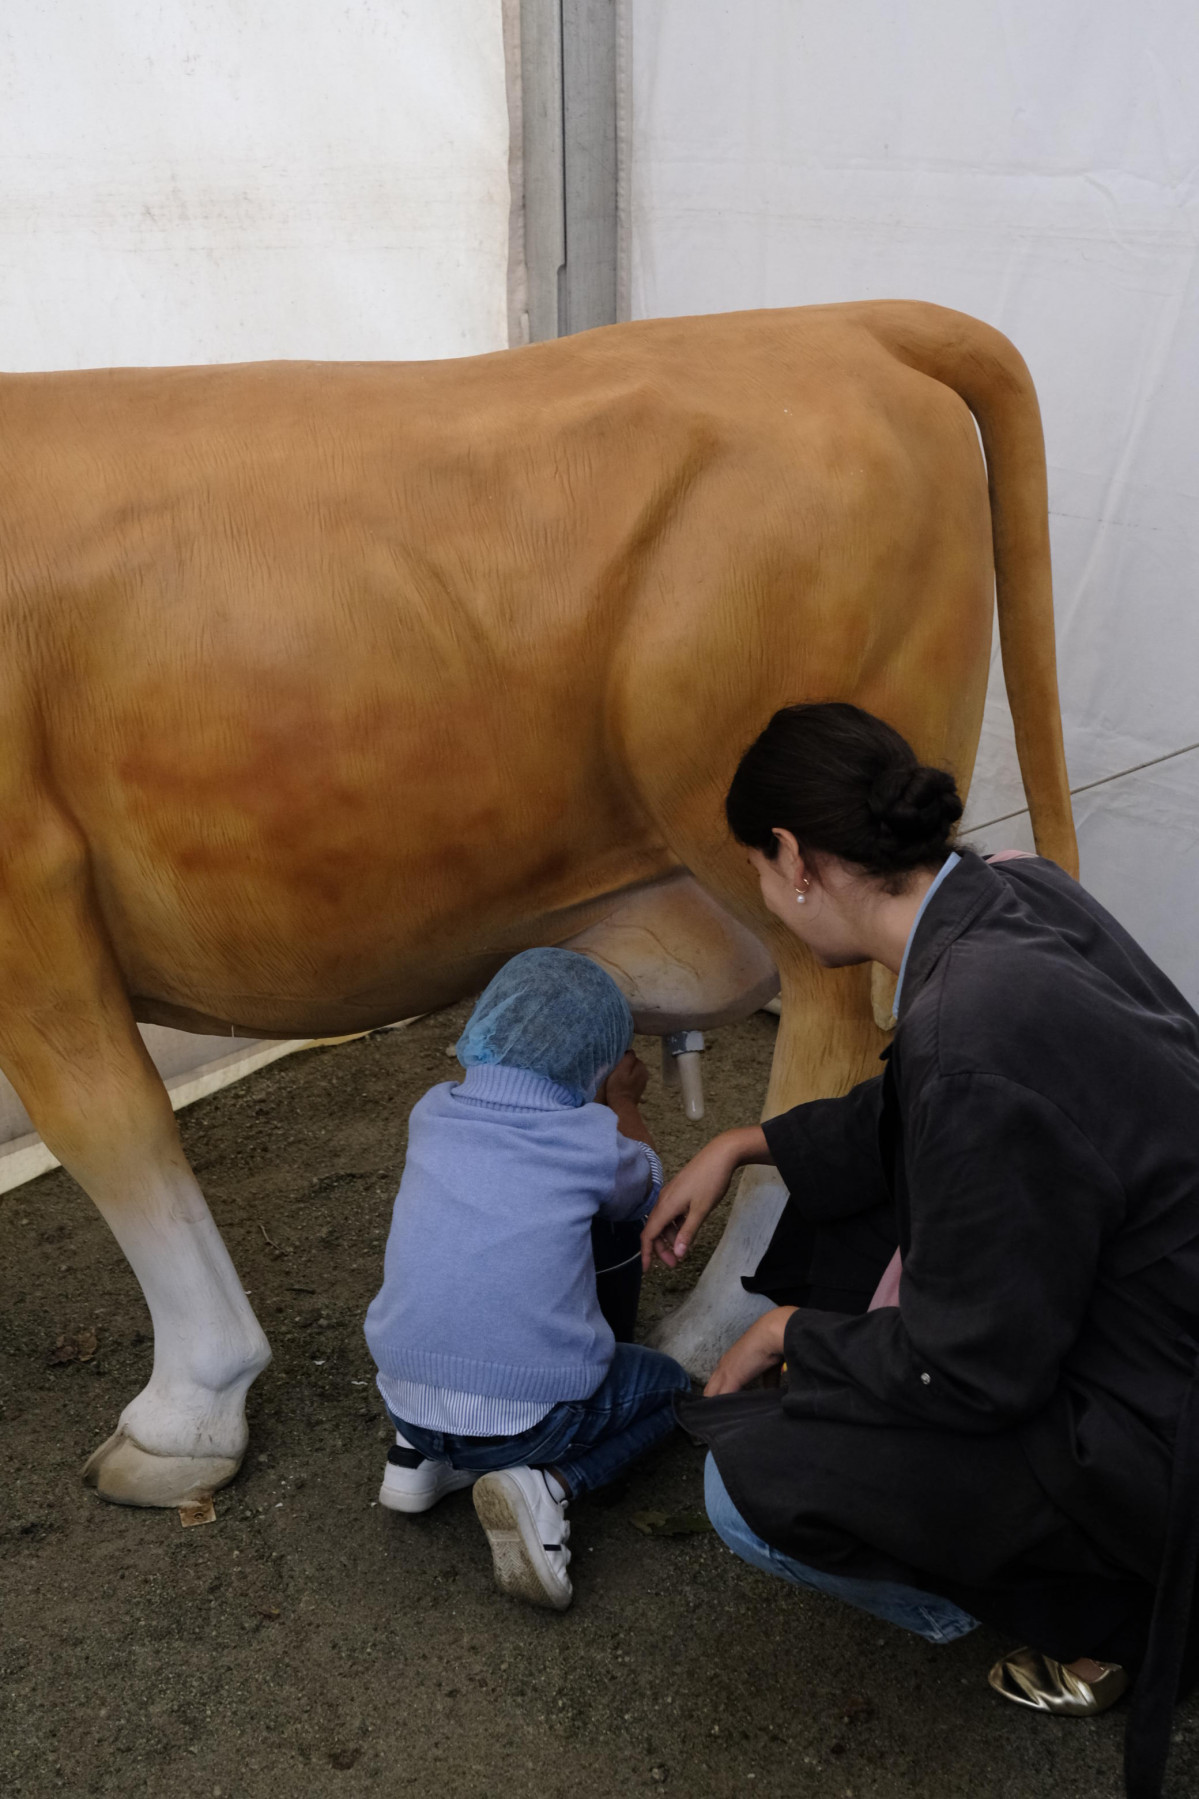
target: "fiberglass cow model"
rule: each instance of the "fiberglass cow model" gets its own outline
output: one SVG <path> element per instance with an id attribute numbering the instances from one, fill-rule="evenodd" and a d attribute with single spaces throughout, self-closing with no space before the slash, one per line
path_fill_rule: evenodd
<path id="1" fill-rule="evenodd" d="M 47 1143 L 99 1206 L 140 1279 L 155 1325 L 154 1371 L 88 1469 L 102 1495 L 134 1504 L 175 1504 L 230 1479 L 245 1449 L 244 1395 L 270 1352 L 183 1154 L 168 1100 L 134 1020 L 259 1037 L 344 1034 L 447 1003 L 477 989 L 507 955 L 529 944 L 579 942 L 617 970 L 653 1014 L 656 969 L 745 943 L 704 892 L 766 946 L 708 1007 L 709 1021 L 779 968 L 784 1008 L 767 1107 L 841 1090 L 870 1070 L 882 1039 L 870 1013 L 868 970 L 821 972 L 761 908 L 753 875 L 723 826 L 722 797 L 739 754 L 780 704 L 843 697 L 880 714 L 967 784 L 980 728 L 995 593 L 1020 757 L 1039 847 L 1070 867 L 1075 856 L 1056 694 L 1043 448 L 1035 394 L 1023 363 L 1006 339 L 968 317 L 913 303 L 878 303 L 634 324 L 500 355 L 430 365 L 278 365 L 8 376 L 0 380 L 0 1061 Z"/>

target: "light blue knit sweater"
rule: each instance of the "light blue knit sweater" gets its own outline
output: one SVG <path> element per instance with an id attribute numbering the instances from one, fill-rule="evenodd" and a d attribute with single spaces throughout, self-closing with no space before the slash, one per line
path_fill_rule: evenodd
<path id="1" fill-rule="evenodd" d="M 597 1303 L 589 1225 L 596 1214 L 622 1221 L 647 1215 L 662 1182 L 662 1167 L 651 1148 L 619 1135 L 615 1114 L 601 1103 L 577 1104 L 570 1091 L 539 1075 L 504 1066 L 474 1066 L 462 1082 L 434 1086 L 411 1113 L 407 1155 L 387 1245 L 383 1284 L 366 1314 L 366 1339 L 379 1371 L 379 1387 L 393 1414 L 427 1428 L 481 1435 L 508 1435 L 529 1427 L 559 1401 L 588 1397 L 600 1384 L 611 1362 L 615 1341 Z"/>

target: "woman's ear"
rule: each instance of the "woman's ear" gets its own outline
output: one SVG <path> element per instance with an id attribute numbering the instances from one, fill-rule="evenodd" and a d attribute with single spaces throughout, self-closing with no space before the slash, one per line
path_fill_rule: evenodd
<path id="1" fill-rule="evenodd" d="M 795 888 L 802 888 L 807 874 L 797 841 L 791 832 L 782 828 L 775 828 L 773 833 L 778 846 L 775 859 L 775 865 L 780 876 Z"/>

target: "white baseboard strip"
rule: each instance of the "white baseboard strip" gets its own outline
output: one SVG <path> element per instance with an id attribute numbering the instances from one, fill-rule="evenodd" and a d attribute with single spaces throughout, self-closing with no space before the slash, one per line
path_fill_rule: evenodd
<path id="1" fill-rule="evenodd" d="M 178 1111 L 240 1080 L 275 1061 L 303 1050 L 345 1042 L 370 1033 L 354 1033 L 346 1037 L 266 1041 L 249 1050 L 241 1049 L 196 1069 L 186 1071 L 170 1078 L 165 1082 L 173 1110 Z M 11 1140 L 0 1148 L 0 1194 L 7 1192 L 59 1166 L 58 1161 L 35 1132 Z M 387 1028 L 400 1029 L 416 1021 L 406 1018 Z"/>

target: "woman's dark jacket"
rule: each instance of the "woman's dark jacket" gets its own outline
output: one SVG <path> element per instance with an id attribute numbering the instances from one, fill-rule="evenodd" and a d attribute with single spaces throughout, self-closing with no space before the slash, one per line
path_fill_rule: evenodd
<path id="1" fill-rule="evenodd" d="M 821 1295 L 840 1310 L 799 1309 L 787 1324 L 785 1390 L 700 1402 L 686 1409 L 686 1425 L 709 1442 L 734 1502 L 760 1535 L 799 1559 L 852 1572 L 913 1578 L 1064 1657 L 1096 1652 L 1146 1597 L 1161 1564 L 1175 1431 L 1199 1352 L 1199 1017 L 1120 926 L 1075 882 L 1041 858 L 987 864 L 968 853 L 933 896 L 911 942 L 898 1029 L 883 1074 L 841 1098 L 805 1104 L 766 1123 L 767 1142 L 792 1198 L 751 1288 L 789 1304 Z M 897 1240 L 904 1254 L 900 1307 L 866 1313 L 868 1294 Z"/>

